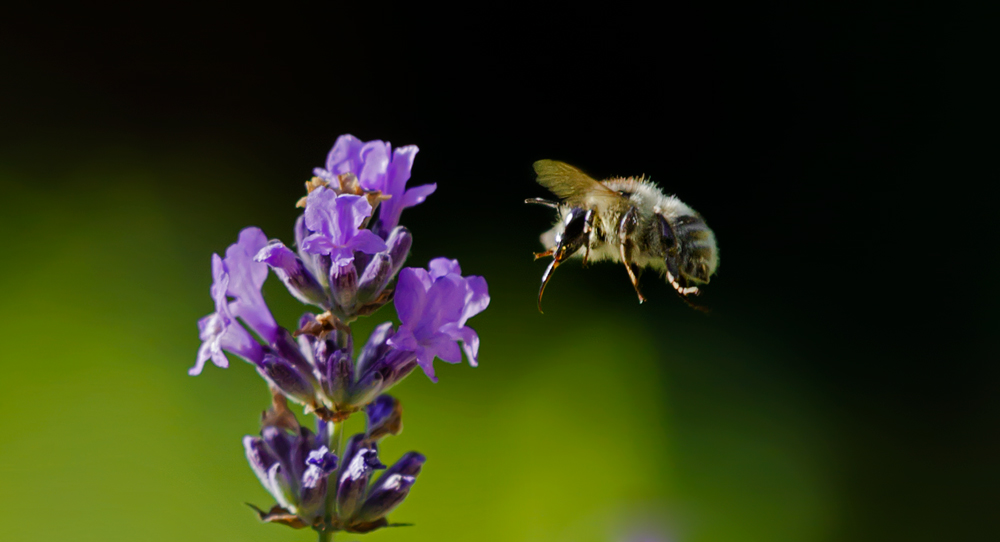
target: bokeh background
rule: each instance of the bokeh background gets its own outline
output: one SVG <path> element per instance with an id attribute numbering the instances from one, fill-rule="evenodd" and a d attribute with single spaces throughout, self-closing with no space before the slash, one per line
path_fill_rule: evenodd
<path id="1" fill-rule="evenodd" d="M 5 17 L 0 88 L 0 219 L 4 240 L 1 280 L 0 540 L 313 541 L 313 533 L 259 524 L 244 503 L 271 504 L 246 464 L 239 438 L 254 433 L 268 398 L 262 381 L 246 363 L 187 377 L 199 343 L 194 321 L 211 310 L 209 256 L 225 249 L 248 224 L 289 242 L 302 185 L 340 133 L 420 146 L 412 183 L 438 182 L 438 192 L 403 216 L 416 238 L 410 266 L 444 254 L 490 282 L 492 306 L 471 322 L 482 338 L 480 368 L 439 364 L 439 384 L 415 373 L 393 391 L 405 403 L 405 432 L 382 447 L 387 462 L 414 448 L 430 458 L 414 490 L 391 519 L 416 525 L 337 540 L 628 541 L 647 533 L 663 541 L 985 540 L 998 536 L 998 365 L 993 200 L 964 180 L 996 181 L 996 166 L 976 158 L 989 147 L 963 124 L 978 116 L 976 63 L 960 52 L 979 44 L 962 19 L 927 6 L 849 8 L 833 2 L 792 9 L 770 5 L 670 4 L 661 16 L 647 10 L 518 12 L 500 5 L 435 12 L 423 7 L 229 8 L 52 7 Z M 551 212 L 521 202 L 546 192 L 534 184 L 531 163 L 540 158 L 564 159 L 599 177 L 645 173 L 703 213 L 721 241 L 721 270 L 699 301 L 714 309 L 708 317 L 687 308 L 651 273 L 642 279 L 649 302 L 640 306 L 621 267 L 561 267 L 547 291 L 544 316 L 533 305 L 544 264 L 531 259 Z M 272 277 L 264 291 L 279 321 L 291 326 L 302 310 Z M 394 314 L 389 307 L 356 327 L 360 335 Z"/>

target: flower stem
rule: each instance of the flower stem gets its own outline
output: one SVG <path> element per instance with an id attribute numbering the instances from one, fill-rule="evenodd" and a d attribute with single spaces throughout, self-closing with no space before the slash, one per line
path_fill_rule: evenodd
<path id="1" fill-rule="evenodd" d="M 319 536 L 318 538 L 318 542 L 332 542 L 334 539 L 334 531 L 328 531 L 324 530 L 322 531 L 318 531 Z"/>
<path id="2" fill-rule="evenodd" d="M 336 454 L 342 459 L 339 460 L 343 461 L 341 450 L 340 448 L 343 440 L 344 424 L 344 420 L 339 422 L 332 422 L 332 429 L 330 432 L 330 437 L 329 450 Z"/>

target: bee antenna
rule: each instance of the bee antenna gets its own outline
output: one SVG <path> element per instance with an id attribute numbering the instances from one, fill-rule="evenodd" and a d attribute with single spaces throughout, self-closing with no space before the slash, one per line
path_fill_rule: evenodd
<path id="1" fill-rule="evenodd" d="M 549 200 L 542 198 L 529 198 L 525 200 L 525 204 L 534 204 L 546 206 L 551 208 L 558 209 L 559 205 L 557 202 Z"/>

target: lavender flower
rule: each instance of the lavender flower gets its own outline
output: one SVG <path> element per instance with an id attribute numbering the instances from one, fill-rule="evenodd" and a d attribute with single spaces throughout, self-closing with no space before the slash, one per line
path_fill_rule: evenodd
<path id="1" fill-rule="evenodd" d="M 407 453 L 381 476 L 374 484 L 369 483 L 375 471 L 387 468 L 379 459 L 376 441 L 365 434 L 354 435 L 347 444 L 338 470 L 338 458 L 321 442 L 321 438 L 291 419 L 292 427 L 282 428 L 270 423 L 273 416 L 266 419 L 260 437 L 246 436 L 243 441 L 248 462 L 262 484 L 278 503 L 267 512 L 253 506 L 262 521 L 280 523 L 296 528 L 311 526 L 322 531 L 344 531 L 362 533 L 389 525 L 385 516 L 405 499 L 425 460 L 424 456 L 415 452 Z M 385 405 L 397 405 L 398 401 L 387 395 L 380 398 Z M 386 421 L 369 418 L 369 427 Z M 391 407 L 383 416 L 398 412 L 398 408 Z"/>
<path id="2" fill-rule="evenodd" d="M 417 362 L 432 381 L 436 381 L 432 361 L 436 357 L 450 363 L 459 363 L 462 357 L 457 343 L 460 341 L 471 366 L 477 366 L 479 339 L 474 330 L 465 326 L 467 320 L 485 309 L 489 303 L 487 284 L 480 276 L 462 277 L 458 261 L 444 258 L 436 258 L 430 262 L 428 270 L 407 267 L 400 272 L 395 297 L 395 305 L 401 324 L 395 335 L 388 340 L 388 344 L 398 349 L 415 352 Z"/>
<path id="3" fill-rule="evenodd" d="M 224 262 L 229 272 L 230 279 L 226 294 L 235 298 L 231 308 L 234 315 L 244 321 L 248 327 L 269 344 L 276 343 L 280 334 L 280 329 L 263 299 L 261 288 L 268 274 L 268 266 L 253 260 L 257 253 L 267 245 L 267 238 L 259 228 L 251 227 L 241 231 L 237 242 L 227 249 Z"/>
<path id="4" fill-rule="evenodd" d="M 378 327 L 363 348 L 357 364 L 353 361 L 351 342 L 342 347 L 330 338 L 305 333 L 299 336 L 299 348 L 308 366 L 305 372 L 277 356 L 265 355 L 262 372 L 290 399 L 306 406 L 320 418 L 330 421 L 338 421 L 363 408 L 408 375 L 416 366 L 416 352 L 396 349 L 386 343 L 393 333 L 391 322 Z M 302 317 L 300 329 L 311 329 L 322 327 L 315 315 L 307 313 Z M 379 416 L 380 423 L 386 422 Z"/>
<path id="5" fill-rule="evenodd" d="M 299 428 L 293 434 L 274 426 L 264 426 L 260 437 L 246 436 L 243 440 L 248 462 L 267 491 L 274 497 L 278 504 L 267 513 L 257 509 L 262 520 L 281 523 L 298 528 L 309 526 L 324 526 L 325 504 L 329 475 L 336 470 L 338 458 L 324 446 L 320 446 L 311 431 L 306 428 Z"/>
<path id="6" fill-rule="evenodd" d="M 275 342 L 280 335 L 280 331 L 261 295 L 260 289 L 267 275 L 267 266 L 253 261 L 251 254 L 256 254 L 267 242 L 263 232 L 257 228 L 246 228 L 240 233 L 239 240 L 228 248 L 224 260 L 214 253 L 212 259 L 213 281 L 210 291 L 217 311 L 201 319 L 198 323 L 202 345 L 199 350 L 195 366 L 188 371 L 190 375 L 200 374 L 207 360 L 211 359 L 215 365 L 223 368 L 228 367 L 228 360 L 222 351 L 226 350 L 256 364 L 263 362 L 264 352 L 260 345 L 235 318 L 241 318 L 257 334 L 270 342 Z M 229 302 L 230 296 L 234 297 L 235 301 Z"/>
<path id="7" fill-rule="evenodd" d="M 303 240 L 303 248 L 306 252 L 331 256 L 333 266 L 343 267 L 353 262 L 355 251 L 372 254 L 386 250 L 386 246 L 383 240 L 369 230 L 359 229 L 373 210 L 366 197 L 345 194 L 337 195 L 334 191 L 321 187 L 310 193 L 306 205 L 305 218 L 307 228 L 314 233 Z"/>
<path id="8" fill-rule="evenodd" d="M 378 191 L 392 198 L 381 204 L 378 229 L 387 234 L 398 224 L 403 209 L 422 203 L 426 198 L 436 190 L 436 184 L 423 185 L 407 189 L 406 184 L 410 177 L 413 163 L 418 148 L 412 145 L 398 148 L 393 152 L 389 143 L 377 140 L 362 142 L 352 135 L 348 134 L 339 137 L 328 155 L 325 169 L 317 168 L 313 171 L 315 175 L 329 182 L 336 182 L 338 175 L 350 173 L 356 176 L 362 188 L 371 191 Z"/>
<path id="9" fill-rule="evenodd" d="M 327 309 L 340 321 L 349 322 L 359 316 L 371 314 L 390 301 L 392 292 L 386 289 L 407 256 L 413 238 L 403 226 L 394 228 L 385 241 L 365 227 L 372 209 L 366 196 L 336 193 L 333 189 L 321 186 L 313 188 L 306 200 L 306 211 L 296 224 L 296 240 L 300 247 L 298 256 L 279 241 L 273 241 L 256 254 L 255 260 L 270 265 L 292 294 L 301 301 Z"/>
<path id="10" fill-rule="evenodd" d="M 437 186 L 432 184 L 406 189 L 417 148 L 412 146 L 395 149 L 381 141 L 362 142 L 347 134 L 338 139 L 325 164 L 306 185 L 308 193 L 297 205 L 306 207 L 294 227 L 296 252 L 278 240 L 269 241 L 259 228 L 245 228 L 223 258 L 213 253 L 211 295 L 216 311 L 198 321 L 201 346 L 189 374 L 198 375 L 209 360 L 219 367 L 228 367 L 227 351 L 253 363 L 272 391 L 273 407 L 264 414 L 260 435 L 243 438 L 248 462 L 276 503 L 268 512 L 255 508 L 263 521 L 316 529 L 322 542 L 334 531 L 362 533 L 390 525 L 385 517 L 406 498 L 426 458 L 417 452 L 407 453 L 372 484 L 375 471 L 386 468 L 377 455 L 380 440 L 403 431 L 401 402 L 385 393 L 420 365 L 434 382 L 433 358 L 461 362 L 460 342 L 471 365 L 476 365 L 479 337 L 465 322 L 486 308 L 490 299 L 483 277 L 462 277 L 457 261 L 440 258 L 431 261 L 428 269 L 403 268 L 413 240 L 409 230 L 398 224 L 402 209 L 421 203 Z M 276 323 L 260 292 L 270 267 L 295 298 L 324 312 L 304 314 L 293 334 Z M 394 299 L 401 324 L 397 331 L 389 321 L 375 328 L 355 360 L 351 323 L 359 317 L 370 315 Z M 345 419 L 363 409 L 367 418 L 365 432 L 349 438 L 338 461 Z M 315 415 L 317 432 L 301 427 L 288 407 L 288 399 L 305 406 L 304 413 Z"/>

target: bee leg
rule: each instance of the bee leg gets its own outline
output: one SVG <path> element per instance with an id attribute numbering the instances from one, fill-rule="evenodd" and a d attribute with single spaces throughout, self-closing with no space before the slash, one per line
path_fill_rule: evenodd
<path id="1" fill-rule="evenodd" d="M 689 282 L 680 272 L 674 257 L 668 256 L 665 260 L 667 271 L 667 280 L 680 296 L 696 295 L 700 295 L 700 291 L 697 286 L 689 285 Z"/>
<path id="2" fill-rule="evenodd" d="M 545 257 L 552 256 L 554 252 L 555 251 L 551 249 L 544 252 L 540 252 L 534 253 L 534 259 L 537 260 Z"/>
<path id="3" fill-rule="evenodd" d="M 543 313 L 541 302 L 546 286 L 550 279 L 554 271 L 561 263 L 557 260 L 553 259 L 548 266 L 543 274 L 542 281 L 539 292 L 537 304 L 539 312 Z"/>
<path id="4" fill-rule="evenodd" d="M 556 268 L 565 260 L 573 255 L 583 247 L 584 243 L 589 245 L 590 229 L 587 225 L 593 218 L 593 211 L 577 207 L 570 210 L 565 216 L 563 229 L 556 238 L 556 247 L 547 253 L 542 253 L 535 257 L 553 256 L 553 260 L 549 265 L 543 275 L 538 297 L 538 308 L 542 313 L 541 301 L 546 286 Z"/>
<path id="5" fill-rule="evenodd" d="M 633 244 L 628 235 L 636 228 L 638 211 L 635 207 L 631 207 L 624 215 L 619 224 L 618 230 L 620 254 L 622 261 L 625 266 L 633 286 L 641 303 L 646 301 L 639 288 L 637 275 L 632 271 L 632 266 L 628 259 L 628 254 L 632 252 Z"/>
<path id="6" fill-rule="evenodd" d="M 706 313 L 710 313 L 709 309 L 691 302 L 687 296 L 690 295 L 699 295 L 700 291 L 698 287 L 689 285 L 689 282 L 681 275 L 677 264 L 675 255 L 668 255 L 665 259 L 666 269 L 666 278 L 683 302 L 690 307 L 694 309 Z"/>

